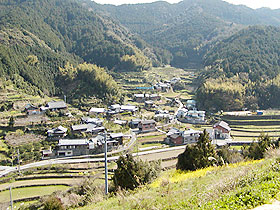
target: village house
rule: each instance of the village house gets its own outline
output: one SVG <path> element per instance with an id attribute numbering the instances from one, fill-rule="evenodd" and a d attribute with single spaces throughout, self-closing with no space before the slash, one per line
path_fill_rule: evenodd
<path id="1" fill-rule="evenodd" d="M 133 129 L 139 128 L 138 127 L 141 121 L 141 119 L 133 119 L 129 122 L 129 126 L 132 130 Z"/>
<path id="2" fill-rule="evenodd" d="M 186 105 L 187 109 L 191 110 L 192 109 L 196 109 L 196 101 L 194 100 L 187 100 Z"/>
<path id="3" fill-rule="evenodd" d="M 62 138 L 66 136 L 67 134 L 67 130 L 69 129 L 62 127 L 64 126 L 59 126 L 59 127 L 52 129 L 48 130 L 47 132 L 47 136 L 53 138 Z"/>
<path id="4" fill-rule="evenodd" d="M 98 108 L 92 107 L 89 111 L 89 113 L 87 114 L 96 116 L 101 114 L 101 115 L 106 113 L 106 109 L 104 108 Z"/>
<path id="5" fill-rule="evenodd" d="M 153 101 L 157 101 L 161 99 L 161 96 L 157 94 L 150 94 L 149 96 L 149 100 Z"/>
<path id="6" fill-rule="evenodd" d="M 188 109 L 184 108 L 183 108 L 179 110 L 178 111 L 176 117 L 181 121 L 183 119 L 184 119 L 188 112 Z"/>
<path id="7" fill-rule="evenodd" d="M 215 139 L 231 139 L 230 133 L 231 129 L 229 126 L 229 124 L 223 121 L 221 121 L 219 122 L 215 124 L 214 124 L 213 128 L 215 137 Z"/>
<path id="8" fill-rule="evenodd" d="M 93 138 L 89 139 L 89 147 L 91 154 L 101 153 L 104 152 L 105 136 L 100 134 Z"/>
<path id="9" fill-rule="evenodd" d="M 95 137 L 90 139 L 89 142 L 89 149 L 90 149 L 89 153 L 91 154 L 95 154 L 104 152 L 105 141 L 105 137 L 106 138 L 104 134 L 100 134 Z M 119 145 L 122 145 L 123 141 L 123 134 L 119 133 L 120 134 L 112 134 L 114 133 L 107 135 L 107 151 L 112 151 L 113 149 L 117 149 Z"/>
<path id="10" fill-rule="evenodd" d="M 102 126 L 104 121 L 105 120 L 102 120 L 98 118 L 83 117 L 82 116 L 81 120 L 83 124 L 94 124 L 98 126 Z"/>
<path id="11" fill-rule="evenodd" d="M 176 128 L 171 128 L 167 134 L 167 137 L 165 138 L 165 142 L 172 145 L 179 145 L 196 143 L 199 137 L 202 132 L 202 131 L 195 130 L 191 129 L 184 131 L 180 131 L 180 130 Z"/>
<path id="12" fill-rule="evenodd" d="M 140 132 L 148 132 L 155 131 L 156 129 L 156 122 L 153 120 L 143 120 L 139 123 L 138 127 Z"/>
<path id="13" fill-rule="evenodd" d="M 181 78 L 174 78 L 176 77 L 172 78 L 169 82 L 171 85 L 175 85 L 176 83 L 180 82 Z"/>
<path id="14" fill-rule="evenodd" d="M 60 139 L 58 145 L 57 144 L 56 154 L 57 156 L 62 157 L 73 156 L 88 155 L 89 151 L 89 147 L 88 140 L 86 139 Z"/>
<path id="15" fill-rule="evenodd" d="M 138 107 L 137 107 L 133 105 L 121 105 L 121 112 L 131 112 L 133 115 L 137 110 L 138 112 Z"/>
<path id="16" fill-rule="evenodd" d="M 164 83 L 160 82 L 154 85 L 154 87 L 155 89 L 162 92 L 166 92 L 170 91 L 171 87 L 172 86 L 168 83 Z"/>
<path id="17" fill-rule="evenodd" d="M 83 124 L 75 125 L 71 126 L 71 129 L 73 133 L 84 133 L 82 132 L 86 133 L 97 134 L 95 133 L 103 132 L 105 129 L 105 127 L 101 126 L 100 127 L 94 124 L 88 123 L 90 124 Z"/>
<path id="18" fill-rule="evenodd" d="M 156 101 L 161 99 L 161 97 L 157 94 L 134 94 L 133 99 L 135 102 L 142 103 L 148 100 L 152 101 Z"/>
<path id="19" fill-rule="evenodd" d="M 145 107 L 148 108 L 152 108 L 154 105 L 154 101 L 148 100 L 150 101 L 145 101 Z"/>
<path id="20" fill-rule="evenodd" d="M 55 155 L 53 152 L 51 147 L 47 150 L 43 150 L 41 151 L 42 157 L 42 159 L 49 159 L 54 157 Z"/>
<path id="21" fill-rule="evenodd" d="M 174 116 L 169 114 L 165 114 L 159 113 L 161 114 L 156 114 L 154 117 L 155 121 L 157 121 L 158 122 L 163 120 L 168 123 L 169 122 L 174 118 Z"/>
<path id="22" fill-rule="evenodd" d="M 113 151 L 111 150 L 116 149 L 121 145 L 123 145 L 123 141 L 124 135 L 123 133 L 115 133 L 105 134 L 103 133 L 89 139 L 59 139 L 59 142 L 54 152 L 46 151 L 43 155 L 45 158 L 53 156 L 51 155 L 56 155 L 59 157 L 63 157 L 76 156 L 94 154 L 100 153 L 104 152 L 105 138 L 107 138 L 107 150 L 109 151 Z"/>
<path id="23" fill-rule="evenodd" d="M 213 128 L 207 128 L 206 131 L 209 135 L 209 139 L 212 140 L 212 144 L 217 145 L 215 146 L 220 147 L 229 144 L 232 140 L 230 133 L 231 129 L 227 123 L 223 121 L 221 121 L 213 125 Z"/>
<path id="24" fill-rule="evenodd" d="M 179 129 L 175 128 L 171 128 L 167 134 L 166 133 L 167 137 L 166 136 L 165 141 L 167 144 L 176 145 L 182 145 L 184 141 L 183 140 L 183 136 L 181 135 L 181 131 Z"/>
<path id="25" fill-rule="evenodd" d="M 197 124 L 204 124 L 206 123 L 205 116 L 205 111 L 191 110 L 189 110 L 184 108 L 180 110 L 179 110 L 176 117 L 177 117 L 179 121 L 186 123 Z"/>
<path id="26" fill-rule="evenodd" d="M 184 140 L 184 144 L 189 144 L 196 143 L 199 137 L 202 132 L 203 131 L 194 130 L 192 129 L 188 129 L 190 130 L 183 131 L 182 135 Z"/>
<path id="27" fill-rule="evenodd" d="M 141 103 L 145 101 L 146 99 L 145 94 L 134 94 L 133 99 L 135 102 Z"/>
<path id="28" fill-rule="evenodd" d="M 124 135 L 123 133 L 111 133 L 109 134 L 110 140 L 110 141 L 114 141 L 118 142 L 118 145 L 123 145 L 123 141 Z"/>
<path id="29" fill-rule="evenodd" d="M 45 107 L 43 106 L 40 108 L 42 112 L 43 111 L 49 110 L 52 111 L 56 111 L 60 110 L 67 109 L 67 104 L 63 101 L 51 101 L 53 102 L 48 102 L 46 106 Z"/>
<path id="30" fill-rule="evenodd" d="M 112 122 L 115 124 L 117 124 L 123 126 L 127 124 L 127 121 L 126 120 L 122 120 L 116 119 Z"/>
<path id="31" fill-rule="evenodd" d="M 42 113 L 39 107 L 37 107 L 31 104 L 27 104 L 24 109 L 24 111 L 25 111 L 27 115 L 35 115 L 42 114 Z"/>
<path id="32" fill-rule="evenodd" d="M 117 104 L 113 104 L 115 105 L 112 105 L 108 107 L 109 111 L 108 110 L 109 114 L 117 114 L 121 112 L 121 105 Z"/>
<path id="33" fill-rule="evenodd" d="M 156 109 L 155 114 L 168 114 L 170 112 L 167 110 L 157 110 Z"/>

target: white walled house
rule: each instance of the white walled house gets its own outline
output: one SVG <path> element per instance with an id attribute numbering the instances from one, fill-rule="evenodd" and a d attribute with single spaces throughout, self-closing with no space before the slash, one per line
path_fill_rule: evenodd
<path id="1" fill-rule="evenodd" d="M 196 143 L 201 133 L 204 133 L 201 131 L 190 129 L 189 130 L 183 131 L 182 135 L 183 137 L 184 144 L 189 144 Z"/>
<path id="2" fill-rule="evenodd" d="M 215 124 L 214 124 L 213 128 L 215 137 L 215 139 L 231 139 L 230 133 L 231 129 L 229 126 L 229 124 L 223 121 L 221 121 L 219 122 Z"/>
<path id="3" fill-rule="evenodd" d="M 180 110 L 179 110 L 176 117 L 177 117 L 179 121 L 186 123 L 197 124 L 204 124 L 206 123 L 205 116 L 205 111 L 191 110 L 189 110 L 184 108 Z"/>

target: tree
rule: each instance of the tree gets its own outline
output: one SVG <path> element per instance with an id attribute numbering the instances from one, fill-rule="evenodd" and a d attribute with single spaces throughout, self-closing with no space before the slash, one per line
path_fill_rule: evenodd
<path id="1" fill-rule="evenodd" d="M 261 134 L 258 139 L 258 142 L 253 142 L 250 146 L 248 150 L 248 157 L 256 160 L 264 158 L 265 153 L 267 150 L 272 144 L 272 142 L 269 136 L 267 135 Z"/>
<path id="2" fill-rule="evenodd" d="M 9 120 L 9 122 L 8 126 L 11 128 L 13 128 L 15 123 L 15 120 L 13 116 L 11 116 Z"/>
<path id="3" fill-rule="evenodd" d="M 157 162 L 145 162 L 141 160 L 134 160 L 131 154 L 127 154 L 126 156 L 120 156 L 120 157 L 117 161 L 117 168 L 114 172 L 113 180 L 116 187 L 120 187 L 124 189 L 130 189 L 132 190 L 137 187 L 151 181 L 157 177 L 160 171 L 160 162 L 156 161 Z"/>
<path id="4" fill-rule="evenodd" d="M 209 134 L 208 134 L 205 129 L 204 131 L 200 136 L 196 144 L 197 145 L 187 145 L 185 151 L 181 154 L 178 157 L 178 162 L 176 168 L 182 170 L 196 170 L 202 168 L 208 167 L 212 165 L 213 165 L 213 160 L 217 162 L 217 155 L 214 147 L 211 143 L 211 141 L 209 138 Z"/>

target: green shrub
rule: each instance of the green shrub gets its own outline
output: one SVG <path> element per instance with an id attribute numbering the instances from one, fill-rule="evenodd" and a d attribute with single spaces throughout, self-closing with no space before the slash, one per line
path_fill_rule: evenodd
<path id="1" fill-rule="evenodd" d="M 261 134 L 259 138 L 258 137 L 258 142 L 253 142 L 250 146 L 248 150 L 248 157 L 256 160 L 264 158 L 265 152 L 270 148 L 268 147 L 272 146 L 272 142 L 269 136 L 267 135 Z"/>
<path id="2" fill-rule="evenodd" d="M 117 168 L 114 172 L 113 180 L 116 187 L 120 187 L 124 189 L 130 189 L 132 190 L 137 187 L 146 183 L 148 183 L 155 179 L 159 174 L 160 170 L 160 162 L 145 162 L 141 160 L 137 160 L 133 159 L 132 155 L 128 154 L 125 156 L 120 156 L 120 157 L 117 161 Z"/>
<path id="3" fill-rule="evenodd" d="M 53 196 L 51 196 L 47 198 L 48 199 L 44 201 L 43 206 L 43 210 L 65 210 L 65 208 L 64 208 L 62 203 L 61 200 Z"/>
<path id="4" fill-rule="evenodd" d="M 235 163 L 243 161 L 244 159 L 243 155 L 241 154 L 236 150 L 230 150 L 228 146 L 225 146 L 221 148 L 222 149 L 217 150 L 217 155 L 218 155 L 221 162 L 223 161 L 225 163 Z"/>

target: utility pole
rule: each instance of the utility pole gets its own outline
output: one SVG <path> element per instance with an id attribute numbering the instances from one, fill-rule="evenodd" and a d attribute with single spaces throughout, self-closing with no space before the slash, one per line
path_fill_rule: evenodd
<path id="1" fill-rule="evenodd" d="M 20 156 L 19 149 L 17 149 L 18 157 L 17 155 L 18 161 L 18 171 L 20 175 Z"/>
<path id="2" fill-rule="evenodd" d="M 105 157 L 105 193 L 107 196 L 108 192 L 108 173 L 107 158 L 107 132 L 105 132 L 105 146 L 104 144 L 105 148 L 105 155 L 104 153 Z"/>
<path id="3" fill-rule="evenodd" d="M 10 202 L 11 210 L 13 209 L 13 202 L 12 197 L 12 193 L 11 189 L 12 189 L 10 185 L 9 189 L 10 193 Z"/>

